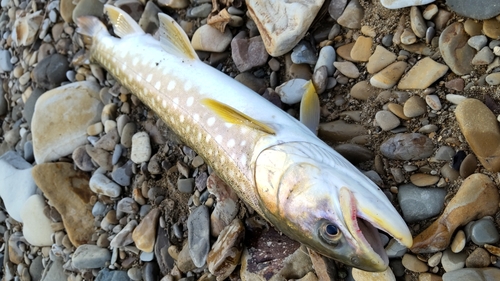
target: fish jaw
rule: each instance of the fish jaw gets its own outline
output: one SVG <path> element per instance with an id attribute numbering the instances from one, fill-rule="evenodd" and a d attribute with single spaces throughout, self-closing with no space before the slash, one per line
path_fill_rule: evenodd
<path id="1" fill-rule="evenodd" d="M 289 143 L 275 146 L 263 151 L 256 160 L 256 173 L 257 191 L 263 204 L 262 209 L 266 211 L 266 218 L 285 234 L 321 254 L 351 266 L 367 271 L 384 271 L 388 265 L 388 258 L 380 239 L 378 228 L 392 236 L 403 245 L 410 247 L 412 243 L 412 237 L 407 226 L 382 191 L 352 165 L 334 151 L 308 143 Z"/>

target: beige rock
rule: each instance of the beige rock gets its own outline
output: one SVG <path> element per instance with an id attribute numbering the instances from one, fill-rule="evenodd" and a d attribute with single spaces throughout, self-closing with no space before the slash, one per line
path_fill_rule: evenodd
<path id="1" fill-rule="evenodd" d="M 385 271 L 381 272 L 369 272 L 365 271 L 355 268 L 352 269 L 352 276 L 354 280 L 375 281 L 394 281 L 396 280 L 395 276 L 390 267 L 388 267 Z"/>
<path id="2" fill-rule="evenodd" d="M 342 120 L 336 120 L 331 122 L 325 123 L 320 123 L 318 131 L 318 136 L 322 139 L 330 141 L 338 142 L 343 141 L 347 141 L 355 137 L 367 134 L 367 130 L 362 125 L 354 124 L 349 124 Z"/>
<path id="3" fill-rule="evenodd" d="M 66 23 L 73 23 L 73 17 L 72 19 L 73 10 L 74 10 L 76 6 L 73 2 L 72 0 L 61 0 L 60 3 L 60 9 L 59 9 L 61 16 Z"/>
<path id="4" fill-rule="evenodd" d="M 437 5 L 433 4 L 429 5 L 424 9 L 424 10 L 422 14 L 424 19 L 429 20 L 430 20 L 438 13 L 438 9 Z"/>
<path id="5" fill-rule="evenodd" d="M 492 254 L 498 257 L 500 257 L 500 248 L 492 245 L 486 244 L 484 246 L 487 251 Z"/>
<path id="6" fill-rule="evenodd" d="M 416 42 L 417 40 L 417 38 L 415 34 L 411 29 L 407 28 L 406 28 L 401 35 L 401 43 L 405 45 L 410 45 Z"/>
<path id="7" fill-rule="evenodd" d="M 426 111 L 426 105 L 424 100 L 419 96 L 411 96 L 405 103 L 403 107 L 403 109 L 405 116 L 410 117 L 410 118 L 419 116 L 425 113 Z"/>
<path id="8" fill-rule="evenodd" d="M 354 46 L 355 43 L 350 43 L 341 46 L 336 49 L 336 54 L 345 60 L 350 61 L 354 61 L 354 60 L 351 56 L 351 51 Z"/>
<path id="9" fill-rule="evenodd" d="M 91 124 L 95 123 L 100 120 L 101 111 L 103 107 L 99 97 L 99 85 L 94 82 L 86 82 L 72 83 L 49 91 L 44 94 L 38 99 L 36 103 L 32 121 L 33 147 L 36 162 L 39 164 L 51 161 L 70 154 L 79 146 L 87 143 L 87 127 Z"/>
<path id="10" fill-rule="evenodd" d="M 455 22 L 447 27 L 441 34 L 439 38 L 439 48 L 442 56 L 445 62 L 455 74 L 460 75 L 468 74 L 472 69 L 471 62 L 475 54 L 475 50 L 467 44 L 469 38 L 464 29 L 463 24 L 459 22 Z"/>
<path id="11" fill-rule="evenodd" d="M 351 62 L 347 61 L 343 61 L 345 62 L 334 62 L 334 65 L 341 73 L 347 77 L 355 79 L 359 77 L 360 73 L 356 65 Z"/>
<path id="12" fill-rule="evenodd" d="M 368 73 L 373 74 L 383 69 L 395 61 L 397 57 L 394 53 L 389 51 L 385 48 L 379 45 L 377 45 L 374 52 L 370 57 L 366 66 Z"/>
<path id="13" fill-rule="evenodd" d="M 444 75 L 448 70 L 448 66 L 438 63 L 428 57 L 425 58 L 416 63 L 403 77 L 400 81 L 398 85 L 398 89 L 424 89 L 428 87 L 438 79 Z"/>
<path id="14" fill-rule="evenodd" d="M 453 239 L 453 240 L 450 247 L 451 249 L 454 253 L 458 253 L 462 251 L 464 248 L 466 243 L 466 239 L 465 234 L 463 230 L 459 230 Z"/>
<path id="15" fill-rule="evenodd" d="M 223 32 L 221 32 L 217 29 L 207 24 L 208 25 L 203 25 L 195 31 L 191 40 L 191 44 L 195 50 L 213 52 L 221 52 L 225 51 L 231 42 L 232 38 L 232 35 L 229 29 L 227 29 Z"/>
<path id="16" fill-rule="evenodd" d="M 361 33 L 365 35 L 370 37 L 375 38 L 377 34 L 375 28 L 371 26 L 366 26 L 366 25 L 361 27 Z"/>
<path id="17" fill-rule="evenodd" d="M 246 3 L 249 14 L 256 24 L 259 30 L 267 50 L 271 56 L 280 56 L 291 50 L 304 36 L 322 5 L 325 0 L 314 0 L 310 1 L 302 0 L 283 1 L 273 0 L 247 0 Z"/>
<path id="18" fill-rule="evenodd" d="M 92 198 L 94 194 L 89 187 L 89 178 L 86 173 L 74 170 L 73 164 L 60 162 L 54 163 L 39 164 L 34 167 L 32 171 L 33 177 L 37 185 L 43 192 L 45 196 L 61 215 L 65 230 L 72 244 L 77 247 L 90 242 L 94 231 L 94 217 L 91 212 L 92 208 Z"/>
<path id="19" fill-rule="evenodd" d="M 370 84 L 375 87 L 384 89 L 388 89 L 396 85 L 399 80 L 405 71 L 408 64 L 403 61 L 398 61 L 391 64 L 373 76 L 370 80 Z"/>
<path id="20" fill-rule="evenodd" d="M 418 281 L 442 281 L 442 277 L 438 275 L 430 273 L 421 273 L 420 275 L 419 273 Z"/>
<path id="21" fill-rule="evenodd" d="M 158 221 L 159 215 L 160 217 L 161 212 L 159 208 L 154 208 L 147 214 L 137 226 L 132 233 L 132 238 L 134 241 L 137 248 L 142 251 L 147 252 L 151 252 L 153 251 L 156 239 L 156 233 Z"/>
<path id="22" fill-rule="evenodd" d="M 350 55 L 353 60 L 361 62 L 365 62 L 368 61 L 371 55 L 371 50 L 373 43 L 373 42 L 372 38 L 368 37 L 360 36 L 356 41 L 351 51 Z"/>
<path id="23" fill-rule="evenodd" d="M 361 100 L 367 100 L 371 97 L 373 97 L 377 95 L 377 89 L 370 85 L 368 81 L 360 81 L 353 86 L 350 91 L 350 95 L 355 98 Z"/>
<path id="24" fill-rule="evenodd" d="M 492 39 L 496 40 L 500 39 L 500 22 L 498 19 L 494 18 L 483 21 L 483 29 L 482 30 L 485 35 Z"/>
<path id="25" fill-rule="evenodd" d="M 403 44 L 399 46 L 403 48 L 403 49 L 411 53 L 419 54 L 421 55 L 430 56 L 433 54 L 433 50 L 429 47 L 423 42 L 419 42 L 409 45 L 407 45 Z"/>
<path id="26" fill-rule="evenodd" d="M 158 5 L 163 6 L 169 7 L 173 9 L 183 9 L 189 6 L 190 2 L 189 0 L 158 0 Z"/>
<path id="27" fill-rule="evenodd" d="M 28 242 L 29 243 L 34 246 L 51 246 L 52 244 L 51 236 L 54 232 L 51 226 L 51 221 L 44 213 L 44 209 L 46 206 L 43 196 L 35 194 L 30 197 L 26 201 L 21 212 L 21 216 L 23 223 L 23 235 Z"/>
<path id="28" fill-rule="evenodd" d="M 401 105 L 394 103 L 388 103 L 387 106 L 389 110 L 390 111 L 394 114 L 400 118 L 404 120 L 409 120 L 410 118 L 404 115 L 403 105 L 402 107 Z"/>
<path id="29" fill-rule="evenodd" d="M 422 14 L 417 6 L 412 6 L 410 10 L 410 17 L 411 29 L 413 30 L 414 34 L 420 38 L 424 38 L 426 34 L 427 27 L 424 19 L 422 15 Z"/>
<path id="30" fill-rule="evenodd" d="M 410 181 L 415 185 L 421 187 L 430 186 L 436 184 L 439 180 L 440 179 L 439 176 L 435 176 L 421 173 L 417 173 L 410 176 Z"/>
<path id="31" fill-rule="evenodd" d="M 489 266 L 491 262 L 490 255 L 485 249 L 481 248 L 477 248 L 467 257 L 466 262 L 466 267 L 471 268 L 481 268 Z"/>
<path id="32" fill-rule="evenodd" d="M 472 37 L 473 36 L 481 35 L 482 34 L 481 30 L 483 25 L 482 22 L 474 20 L 469 18 L 464 23 L 464 29 L 467 34 Z"/>
<path id="33" fill-rule="evenodd" d="M 411 271 L 416 272 L 426 272 L 428 269 L 428 265 L 423 262 L 419 260 L 416 256 L 409 254 L 405 254 L 402 259 L 402 263 L 405 268 Z"/>
<path id="34" fill-rule="evenodd" d="M 460 226 L 462 226 L 473 220 L 489 215 L 495 214 L 498 208 L 499 200 L 499 194 L 497 188 L 488 176 L 481 174 L 473 174 L 464 180 L 460 188 L 456 194 L 447 205 L 442 215 L 436 220 L 426 229 L 415 237 L 411 251 L 415 253 L 432 253 L 446 249 L 449 245 L 454 231 Z"/>
<path id="35" fill-rule="evenodd" d="M 485 168 L 493 172 L 500 172 L 500 130 L 495 116 L 487 106 L 477 99 L 466 99 L 459 104 L 455 111 L 455 115 L 462 133 L 465 137 L 467 142 L 478 159 Z"/>
<path id="36" fill-rule="evenodd" d="M 209 270 L 213 275 L 217 276 L 217 280 L 225 280 L 233 271 L 239 263 L 240 261 L 243 246 L 242 244 L 245 234 L 245 228 L 241 220 L 236 219 L 230 224 L 224 228 L 218 237 L 207 257 L 207 265 Z"/>
<path id="37" fill-rule="evenodd" d="M 361 22 L 364 16 L 364 10 L 362 6 L 360 4 L 358 0 L 350 0 L 344 11 L 337 21 L 339 25 L 352 29 L 360 29 L 361 27 Z"/>

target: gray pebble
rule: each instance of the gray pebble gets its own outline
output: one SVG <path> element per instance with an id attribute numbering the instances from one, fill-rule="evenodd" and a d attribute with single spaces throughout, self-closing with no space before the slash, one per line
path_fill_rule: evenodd
<path id="1" fill-rule="evenodd" d="M 69 69 L 69 64 L 68 59 L 64 56 L 60 54 L 56 53 L 48 56 L 38 63 L 33 70 L 32 74 L 35 82 L 42 88 L 49 90 L 58 86 L 63 82 L 67 80 L 66 73 Z"/>
<path id="2" fill-rule="evenodd" d="M 389 265 L 392 270 L 392 271 L 396 277 L 401 277 L 405 275 L 405 268 L 402 263 L 402 260 L 400 259 L 391 259 L 389 263 Z"/>
<path id="3" fill-rule="evenodd" d="M 320 66 L 322 67 L 316 69 L 314 72 L 312 79 L 314 85 L 316 90 L 317 94 L 321 94 L 326 90 L 328 74 L 328 71 L 326 66 Z"/>
<path id="4" fill-rule="evenodd" d="M 9 51 L 7 50 L 0 50 L 0 71 L 3 72 L 9 72 L 13 70 L 13 66 L 11 62 L 11 55 Z"/>
<path id="5" fill-rule="evenodd" d="M 115 167 L 111 174 L 111 178 L 117 183 L 122 186 L 129 186 L 131 182 L 132 170 L 133 162 L 129 159 L 125 164 L 119 167 Z"/>
<path id="6" fill-rule="evenodd" d="M 131 268 L 127 271 L 127 273 L 128 276 L 131 280 L 138 281 L 142 279 L 142 273 L 140 269 L 141 268 L 135 267 Z"/>
<path id="7" fill-rule="evenodd" d="M 73 151 L 72 158 L 75 164 L 80 170 L 85 171 L 87 172 L 92 171 L 95 169 L 94 165 L 92 162 L 91 158 L 88 154 L 86 150 L 85 146 L 80 146 Z"/>
<path id="8" fill-rule="evenodd" d="M 23 147 L 24 155 L 25 156 L 23 156 L 26 161 L 32 163 L 34 160 L 33 145 L 32 141 L 26 141 Z"/>
<path id="9" fill-rule="evenodd" d="M 178 189 L 180 192 L 187 193 L 189 194 L 193 192 L 194 188 L 195 181 L 193 178 L 189 178 L 187 179 L 178 179 L 177 184 Z"/>
<path id="10" fill-rule="evenodd" d="M 385 250 L 389 258 L 400 258 L 407 252 L 407 248 L 403 245 L 398 242 L 394 239 L 391 239 L 388 244 L 385 248 Z"/>
<path id="11" fill-rule="evenodd" d="M 340 25 L 336 23 L 336 24 L 333 25 L 328 35 L 328 40 L 332 40 L 340 34 L 341 29 Z"/>
<path id="12" fill-rule="evenodd" d="M 470 154 L 468 155 L 467 155 L 461 164 L 460 167 L 459 172 L 460 170 L 460 176 L 465 179 L 466 178 L 470 175 L 473 174 L 477 167 L 477 159 L 475 155 L 474 154 Z"/>
<path id="13" fill-rule="evenodd" d="M 486 218 L 477 221 L 473 223 L 470 230 L 471 232 L 471 239 L 476 245 L 481 246 L 485 244 L 495 244 L 500 240 L 500 236 L 498 232 L 492 219 Z"/>
<path id="14" fill-rule="evenodd" d="M 433 156 L 433 160 L 442 161 L 450 161 L 453 157 L 455 155 L 455 151 L 452 147 L 448 146 L 442 146 L 438 148 L 434 157 Z"/>
<path id="15" fill-rule="evenodd" d="M 489 19 L 496 16 L 500 14 L 500 7 L 497 0 L 483 0 L 479 1 L 459 0 L 446 0 L 446 5 L 452 10 L 458 14 L 467 17 L 478 20 L 482 20 Z"/>
<path id="16" fill-rule="evenodd" d="M 442 277 L 442 281 L 468 281 L 475 280 L 494 281 L 498 281 L 500 278 L 500 269 L 496 268 L 489 267 L 485 268 L 466 268 L 460 269 L 453 271 L 444 273 Z"/>
<path id="17" fill-rule="evenodd" d="M 92 245 L 86 244 L 78 247 L 74 253 L 72 257 L 72 266 L 75 268 L 80 270 L 85 269 L 101 268 L 105 267 L 107 262 L 109 262 L 111 258 L 111 252 L 107 249 L 98 247 L 97 245 Z"/>
<path id="18" fill-rule="evenodd" d="M 191 257 L 194 264 L 198 267 L 202 267 L 205 265 L 210 247 L 210 221 L 208 207 L 201 205 L 193 210 L 189 217 L 187 222 L 188 230 L 188 235 L 189 253 Z"/>
<path id="19" fill-rule="evenodd" d="M 256 67 L 264 65 L 267 61 L 269 55 L 268 54 L 261 36 L 256 36 L 251 38 L 247 38 L 239 36 L 235 36 L 231 42 L 232 57 L 236 66 L 240 72 L 244 72 Z"/>
<path id="20" fill-rule="evenodd" d="M 126 198 L 122 198 L 117 204 L 116 210 L 117 212 L 117 216 L 119 216 L 118 213 L 122 213 L 133 214 L 137 213 L 139 211 L 139 207 L 137 203 L 133 199 L 129 197 L 124 197 Z"/>
<path id="21" fill-rule="evenodd" d="M 95 146 L 96 148 L 100 148 L 109 151 L 113 151 L 115 147 L 116 144 L 118 144 L 120 138 L 119 137 L 118 132 L 116 128 L 114 128 L 109 131 L 96 142 Z"/>
<path id="22" fill-rule="evenodd" d="M 394 136 L 383 142 L 380 148 L 381 153 L 386 157 L 390 159 L 401 160 L 416 160 L 423 159 L 428 157 L 432 154 L 434 147 L 433 141 L 426 136 L 418 133 L 401 133 Z"/>
<path id="23" fill-rule="evenodd" d="M 312 65 L 316 63 L 317 62 L 317 58 L 314 50 L 309 42 L 302 40 L 294 47 L 291 56 L 292 62 L 296 64 L 308 64 Z"/>
<path id="24" fill-rule="evenodd" d="M 444 199 L 446 195 L 446 191 L 441 189 L 431 188 L 420 188 L 412 184 L 406 184 L 399 187 L 398 197 L 398 201 L 401 207 L 405 221 L 410 222 L 417 222 L 438 215 L 444 206 Z"/>
<path id="25" fill-rule="evenodd" d="M 45 92 L 39 88 L 35 88 L 29 98 L 28 98 L 24 107 L 24 112 L 23 117 L 27 120 L 28 124 L 32 125 L 31 124 L 32 119 L 36 102 L 40 96 Z M 1 117 L 3 115 L 1 114 L 0 114 Z M 0 93 L 4 91 L 1 91 Z M 3 97 L 2 100 L 4 100 Z"/>
<path id="26" fill-rule="evenodd" d="M 486 36 L 484 35 L 479 35 L 475 36 L 472 36 L 468 41 L 469 46 L 470 46 L 478 51 L 485 47 L 488 41 Z"/>
<path id="27" fill-rule="evenodd" d="M 121 190 L 120 186 L 108 178 L 104 175 L 96 172 L 92 176 L 89 182 L 90 187 L 93 192 L 111 197 L 116 197 L 120 195 L 121 194 Z"/>
<path id="28" fill-rule="evenodd" d="M 96 281 L 114 281 L 118 280 L 123 281 L 130 281 L 130 279 L 127 275 L 127 272 L 118 270 L 114 270 L 112 271 L 106 268 L 101 270 L 100 270 L 95 280 Z"/>
<path id="29" fill-rule="evenodd" d="M 104 216 L 106 211 L 106 207 L 102 202 L 98 201 L 94 204 L 94 205 L 92 209 L 92 215 L 95 217 L 102 217 Z"/>
<path id="30" fill-rule="evenodd" d="M 123 148 L 121 144 L 116 144 L 114 150 L 113 149 L 112 160 L 112 164 L 113 166 L 117 164 L 122 155 L 123 151 Z"/>
<path id="31" fill-rule="evenodd" d="M 332 63 L 336 60 L 336 54 L 335 49 L 331 46 L 326 46 L 322 48 L 321 48 L 314 70 L 315 71 L 321 67 L 326 65 L 328 72 L 328 76 L 332 76 L 334 72 L 335 68 Z"/>
<path id="32" fill-rule="evenodd" d="M 464 251 L 459 253 L 453 253 L 449 248 L 445 250 L 441 259 L 441 263 L 445 271 L 448 272 L 455 270 L 462 269 L 465 265 L 465 261 L 467 257 L 467 252 Z"/>
<path id="33" fill-rule="evenodd" d="M 385 35 L 382 39 L 381 42 L 383 46 L 388 47 L 392 46 L 393 40 L 393 36 L 395 35 L 391 34 L 389 34 Z"/>
<path id="34" fill-rule="evenodd" d="M 377 123 L 381 128 L 381 129 L 385 131 L 389 131 L 395 128 L 400 125 L 400 121 L 398 117 L 395 116 L 392 112 L 384 110 L 383 110 L 376 112 L 375 119 Z"/>
<path id="35" fill-rule="evenodd" d="M 212 9 L 212 4 L 209 3 L 205 3 L 198 6 L 192 8 L 187 11 L 187 16 L 191 18 L 206 18 L 210 13 Z"/>
<path id="36" fill-rule="evenodd" d="M 140 256 L 140 260 L 144 262 L 148 262 L 153 260 L 154 258 L 154 252 L 141 252 Z"/>
<path id="37" fill-rule="evenodd" d="M 29 267 L 29 272 L 31 276 L 32 280 L 41 280 L 42 274 L 42 273 L 44 269 L 42 262 L 42 255 L 38 255 L 40 256 L 36 256 L 32 261 Z"/>
<path id="38" fill-rule="evenodd" d="M 435 125 L 433 124 L 430 124 L 423 126 L 417 131 L 420 133 L 426 134 L 437 131 L 438 129 L 439 128 Z"/>
<path id="39" fill-rule="evenodd" d="M 121 136 L 121 144 L 126 148 L 131 148 L 132 146 L 132 138 L 136 131 L 136 124 L 134 123 L 127 123 L 123 128 Z"/>

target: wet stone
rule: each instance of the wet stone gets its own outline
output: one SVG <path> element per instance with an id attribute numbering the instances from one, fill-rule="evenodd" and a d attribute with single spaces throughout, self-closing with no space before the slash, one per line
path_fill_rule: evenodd
<path id="1" fill-rule="evenodd" d="M 410 222 L 408 223 L 421 221 L 437 215 L 441 212 L 446 194 L 446 190 L 431 188 L 420 188 L 410 184 L 406 184 L 398 187 L 398 201 L 401 207 L 405 221 Z"/>

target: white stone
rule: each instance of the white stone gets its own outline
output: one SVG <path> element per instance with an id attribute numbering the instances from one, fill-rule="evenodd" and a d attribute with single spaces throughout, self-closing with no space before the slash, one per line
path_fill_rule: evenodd
<path id="1" fill-rule="evenodd" d="M 281 101 L 287 104 L 294 104 L 300 102 L 305 91 L 304 86 L 309 82 L 305 79 L 295 78 L 297 79 L 292 79 L 275 88 L 277 93 L 281 97 Z"/>
<path id="2" fill-rule="evenodd" d="M 318 12 L 323 4 L 324 0 L 291 0 L 287 1 L 279 0 L 247 0 L 246 3 L 248 8 L 248 12 L 256 24 L 262 36 L 267 52 L 272 56 L 280 56 L 290 51 L 304 36 Z"/>
<path id="3" fill-rule="evenodd" d="M 436 0 L 380 0 L 381 4 L 385 7 L 389 9 L 397 9 L 406 7 L 415 6 L 425 5 L 433 2 Z"/>
<path id="4" fill-rule="evenodd" d="M 0 195 L 5 205 L 7 211 L 10 216 L 17 221 L 22 222 L 21 211 L 27 199 L 36 192 L 37 187 L 31 174 L 32 166 L 14 151 L 9 151 L 0 157 Z"/>
<path id="5" fill-rule="evenodd" d="M 132 138 L 131 160 L 135 163 L 139 164 L 143 162 L 149 161 L 149 160 L 151 156 L 151 147 L 149 135 L 145 132 L 139 132 L 135 134 L 134 134 Z"/>
<path id="6" fill-rule="evenodd" d="M 191 42 L 194 49 L 196 50 L 212 52 L 221 52 L 225 51 L 231 42 L 232 38 L 232 35 L 229 29 L 225 29 L 223 33 L 217 29 L 207 24 L 208 25 L 204 25 L 197 29 L 193 35 Z"/>
<path id="7" fill-rule="evenodd" d="M 87 127 L 90 125 L 100 121 L 101 112 L 103 107 L 99 97 L 100 86 L 95 82 L 83 81 L 85 82 L 72 83 L 49 91 L 45 93 L 38 99 L 36 103 L 32 121 L 33 149 L 36 162 L 39 164 L 51 161 L 71 154 L 77 147 L 87 143 Z"/>
<path id="8" fill-rule="evenodd" d="M 447 94 L 446 96 L 446 100 L 456 105 L 460 104 L 460 103 L 466 99 L 468 99 L 464 96 L 455 94 Z"/>
<path id="9" fill-rule="evenodd" d="M 326 46 L 322 48 L 321 47 L 316 65 L 315 64 L 314 72 L 319 68 L 322 66 L 326 66 L 328 71 L 328 76 L 332 76 L 334 72 L 335 68 L 333 65 L 333 61 L 334 62 L 336 58 L 336 54 L 335 49 L 331 46 Z"/>
<path id="10" fill-rule="evenodd" d="M 51 236 L 54 232 L 51 226 L 51 222 L 49 218 L 44 214 L 45 202 L 44 197 L 37 194 L 35 194 L 27 199 L 21 212 L 21 215 L 23 223 L 23 234 L 25 238 L 31 245 L 43 247 L 44 246 L 51 246 L 52 244 Z"/>
<path id="11" fill-rule="evenodd" d="M 104 175 L 96 172 L 92 176 L 89 182 L 90 187 L 93 192 L 111 197 L 116 197 L 120 195 L 121 191 L 121 187 L 110 179 L 108 178 Z"/>

